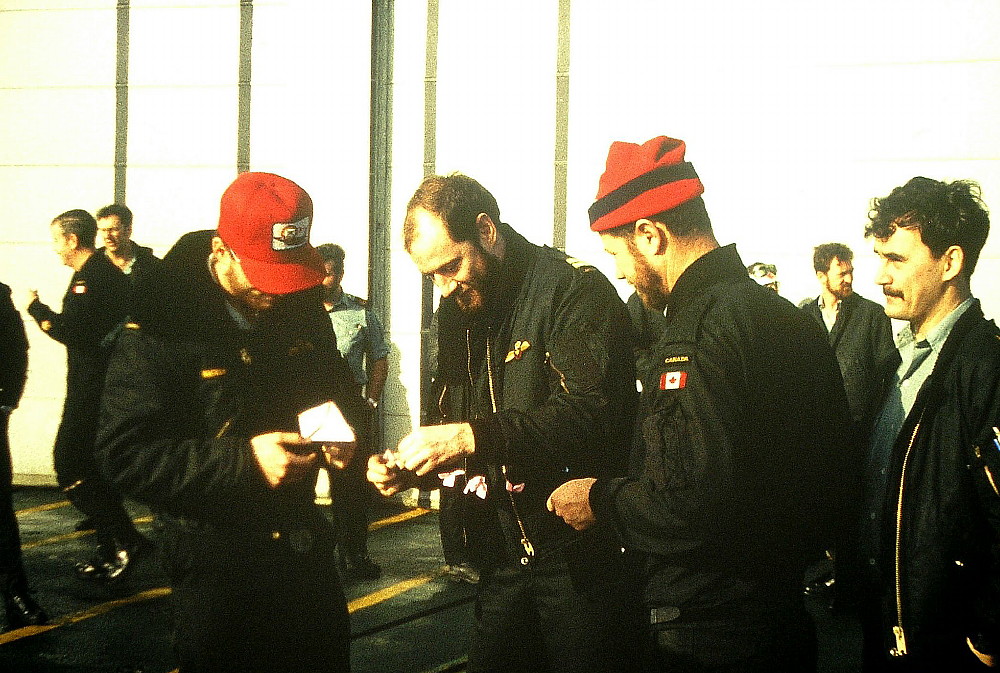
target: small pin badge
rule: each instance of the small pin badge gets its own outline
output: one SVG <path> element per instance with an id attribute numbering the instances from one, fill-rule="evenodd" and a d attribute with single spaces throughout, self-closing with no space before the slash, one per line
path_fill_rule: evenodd
<path id="1" fill-rule="evenodd" d="M 505 363 L 514 360 L 520 360 L 525 352 L 530 348 L 530 343 L 525 340 L 519 340 L 515 342 L 513 350 L 508 352 L 505 358 Z"/>

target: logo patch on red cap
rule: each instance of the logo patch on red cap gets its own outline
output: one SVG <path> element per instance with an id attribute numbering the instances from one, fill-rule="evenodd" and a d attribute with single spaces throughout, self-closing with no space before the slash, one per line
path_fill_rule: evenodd
<path id="1" fill-rule="evenodd" d="M 279 251 L 289 250 L 298 248 L 308 243 L 311 226 L 311 218 L 308 216 L 298 221 L 291 223 L 275 223 L 272 227 L 272 250 Z"/>

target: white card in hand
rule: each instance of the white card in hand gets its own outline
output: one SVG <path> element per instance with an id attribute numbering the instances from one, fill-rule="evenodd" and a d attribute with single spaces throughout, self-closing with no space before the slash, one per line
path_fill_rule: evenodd
<path id="1" fill-rule="evenodd" d="M 353 442 L 356 438 L 353 430 L 347 422 L 336 404 L 331 400 L 317 406 L 299 413 L 298 417 L 300 432 L 302 436 L 315 442 Z"/>

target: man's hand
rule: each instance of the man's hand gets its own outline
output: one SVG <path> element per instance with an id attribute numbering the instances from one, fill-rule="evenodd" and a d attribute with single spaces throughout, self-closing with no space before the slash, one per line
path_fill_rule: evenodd
<path id="1" fill-rule="evenodd" d="M 254 455 L 263 474 L 272 488 L 285 484 L 293 483 L 312 473 L 312 469 L 317 459 L 315 452 L 305 453 L 295 453 L 296 448 L 301 452 L 313 443 L 297 433 L 281 432 L 270 432 L 253 437 L 250 441 Z"/>
<path id="2" fill-rule="evenodd" d="M 39 299 L 38 293 L 36 289 L 28 289 L 23 296 L 23 304 L 17 308 L 27 312 L 27 308 L 35 301 Z"/>
<path id="3" fill-rule="evenodd" d="M 390 496 L 409 487 L 409 480 L 406 473 L 402 472 L 396 464 L 394 454 L 387 450 L 384 454 L 374 455 L 369 458 L 366 477 L 383 496 Z"/>
<path id="4" fill-rule="evenodd" d="M 576 530 L 581 531 L 591 527 L 596 521 L 595 517 L 589 503 L 589 492 L 596 479 L 592 478 L 582 478 L 568 481 L 557 488 L 550 495 L 546 504 L 548 510 L 553 512 Z"/>
<path id="5" fill-rule="evenodd" d="M 473 454 L 475 449 L 475 441 L 471 426 L 467 423 L 458 423 L 420 427 L 402 439 L 399 443 L 395 455 L 396 463 L 405 469 L 414 471 L 417 476 L 424 476 L 440 467 L 450 465 L 465 456 Z"/>
<path id="6" fill-rule="evenodd" d="M 357 442 L 338 442 L 334 443 L 323 443 L 321 449 L 328 465 L 332 466 L 338 469 L 344 469 L 353 457 L 357 446 Z"/>

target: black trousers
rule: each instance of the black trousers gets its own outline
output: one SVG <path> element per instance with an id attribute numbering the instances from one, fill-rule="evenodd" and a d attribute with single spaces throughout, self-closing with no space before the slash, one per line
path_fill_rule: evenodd
<path id="1" fill-rule="evenodd" d="M 99 543 L 109 543 L 115 540 L 128 545 L 139 536 L 123 504 L 122 496 L 100 474 L 94 454 L 94 446 L 97 429 L 98 406 L 90 401 L 73 399 L 68 395 L 54 445 L 54 464 L 58 483 L 65 491 L 70 502 L 87 517 L 92 519 Z"/>
<path id="2" fill-rule="evenodd" d="M 317 528 L 283 532 L 277 540 L 267 533 L 238 536 L 209 529 L 198 529 L 169 520 L 161 524 L 161 548 L 170 579 L 175 616 L 175 646 L 182 673 L 341 673 L 349 671 L 350 626 L 346 602 L 334 564 L 335 536 L 331 530 Z"/>
<path id="3" fill-rule="evenodd" d="M 468 662 L 468 673 L 546 673 L 614 673 L 637 670 L 637 660 L 641 639 L 625 595 L 610 584 L 583 586 L 560 557 L 534 561 L 529 569 L 511 566 L 484 573 L 478 586 Z"/>
<path id="4" fill-rule="evenodd" d="M 756 611 L 751 605 L 745 610 L 736 609 L 733 616 L 709 619 L 684 620 L 683 612 L 676 621 L 652 625 L 650 635 L 653 664 L 649 670 L 665 673 L 810 673 L 816 671 L 817 646 L 814 623 L 799 599 L 785 607 L 766 611 Z"/>
<path id="5" fill-rule="evenodd" d="M 461 509 L 464 497 L 462 493 L 465 483 L 465 476 L 460 476 L 455 487 L 440 487 L 439 531 L 443 555 L 445 563 L 449 565 L 465 564 L 469 562 L 469 554 L 467 549 Z"/>
<path id="6" fill-rule="evenodd" d="M 8 432 L 9 428 L 9 414 L 0 411 L 0 589 L 10 589 L 20 582 L 24 582 L 24 572 L 22 564 L 20 535 L 12 500 L 12 466 Z"/>

